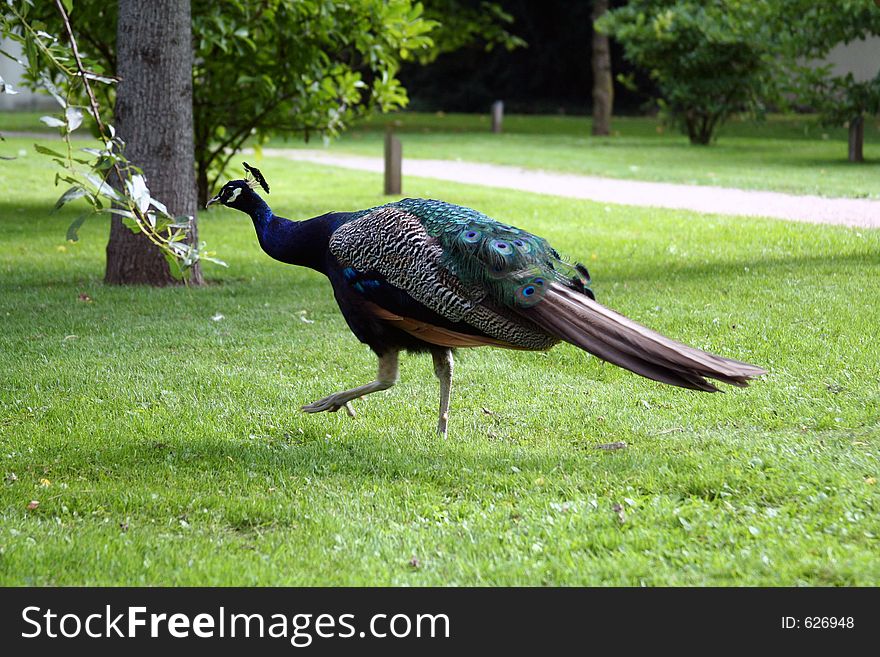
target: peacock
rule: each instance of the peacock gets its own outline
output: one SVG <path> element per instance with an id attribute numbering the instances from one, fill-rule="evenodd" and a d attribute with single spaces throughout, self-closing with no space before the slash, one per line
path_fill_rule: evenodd
<path id="1" fill-rule="evenodd" d="M 269 194 L 269 186 L 260 171 L 244 162 L 246 178 L 227 182 L 205 207 L 218 203 L 250 215 L 262 250 L 276 260 L 317 270 L 329 279 L 339 307 L 351 331 L 378 356 L 378 374 L 370 383 L 329 395 L 301 408 L 310 413 L 343 409 L 353 417 L 352 400 L 392 387 L 398 380 L 399 352 L 430 352 L 440 387 L 438 433 L 447 436 L 453 369 L 453 349 L 486 346 L 523 350 L 547 350 L 564 340 L 602 359 L 652 380 L 688 389 L 711 392 L 720 390 L 708 378 L 743 388 L 750 379 L 766 373 L 762 368 L 691 347 L 661 335 L 596 302 L 587 268 L 565 260 L 545 239 L 508 224 L 501 223 L 476 210 L 437 200 L 410 198 L 355 212 L 331 212 L 301 222 L 277 216 L 255 190 L 259 187 Z"/>

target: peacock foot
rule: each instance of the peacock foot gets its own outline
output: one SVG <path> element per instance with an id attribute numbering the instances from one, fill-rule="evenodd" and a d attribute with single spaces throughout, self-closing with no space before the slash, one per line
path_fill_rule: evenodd
<path id="1" fill-rule="evenodd" d="M 334 413 L 343 407 L 350 417 L 355 417 L 356 414 L 351 404 L 351 398 L 346 392 L 333 394 L 302 407 L 301 410 L 308 413 L 329 412 Z"/>

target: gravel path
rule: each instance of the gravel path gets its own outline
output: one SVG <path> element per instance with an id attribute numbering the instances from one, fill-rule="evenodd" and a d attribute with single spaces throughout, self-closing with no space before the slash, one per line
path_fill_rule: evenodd
<path id="1" fill-rule="evenodd" d="M 880 228 L 880 200 L 833 198 L 708 186 L 636 181 L 523 169 L 518 167 L 455 161 L 411 159 L 403 158 L 403 176 L 428 178 L 619 204 L 689 210 L 705 213 L 776 218 L 800 222 L 832 224 L 866 228 Z M 263 155 L 379 173 L 383 172 L 383 160 L 379 158 L 338 154 L 315 150 L 265 148 Z"/>

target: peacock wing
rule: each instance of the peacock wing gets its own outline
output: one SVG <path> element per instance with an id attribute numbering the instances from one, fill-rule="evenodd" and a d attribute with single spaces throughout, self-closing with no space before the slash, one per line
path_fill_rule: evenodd
<path id="1" fill-rule="evenodd" d="M 508 292 L 500 292 L 499 277 L 479 272 L 487 266 L 470 262 L 468 253 L 460 255 L 452 245 L 455 234 L 460 233 L 449 226 L 467 226 L 475 222 L 494 223 L 491 219 L 472 210 L 440 201 L 407 200 L 376 208 L 340 226 L 331 236 L 329 246 L 331 252 L 343 266 L 358 272 L 377 272 L 386 281 L 451 322 L 464 322 L 495 338 L 519 347 L 531 349 L 545 349 L 559 341 L 508 308 L 502 300 Z"/>
<path id="2" fill-rule="evenodd" d="M 486 297 L 495 304 L 515 310 L 531 307 L 540 302 L 554 281 L 591 296 L 589 275 L 584 265 L 567 263 L 545 239 L 513 226 L 496 221 L 475 210 L 435 200 L 406 199 L 395 204 L 417 216 L 425 227 L 428 234 L 436 238 L 442 250 L 440 264 L 467 286 L 482 290 Z"/>

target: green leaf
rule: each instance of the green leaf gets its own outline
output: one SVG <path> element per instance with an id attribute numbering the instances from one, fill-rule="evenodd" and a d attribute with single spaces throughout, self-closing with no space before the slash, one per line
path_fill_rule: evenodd
<path id="1" fill-rule="evenodd" d="M 133 221 L 137 220 L 136 219 L 135 215 L 130 211 L 120 208 L 114 207 L 110 207 L 101 209 L 100 212 L 109 214 L 113 214 L 122 217 L 131 219 Z"/>
<path id="2" fill-rule="evenodd" d="M 228 268 L 229 265 L 225 262 L 215 257 L 207 255 L 200 255 L 200 260 L 205 260 L 216 264 Z"/>
<path id="3" fill-rule="evenodd" d="M 68 15 L 70 15 L 73 10 L 73 0 L 62 0 L 62 3 Z"/>
<path id="4" fill-rule="evenodd" d="M 50 156 L 60 158 L 64 158 L 63 155 L 53 150 L 39 144 L 35 143 L 33 148 L 39 153 Z"/>
<path id="5" fill-rule="evenodd" d="M 78 230 L 92 213 L 86 213 L 76 218 L 70 225 L 68 228 L 66 238 L 69 241 L 78 241 Z"/>
<path id="6" fill-rule="evenodd" d="M 40 83 L 53 97 L 62 108 L 67 108 L 67 103 L 66 101 L 59 92 L 56 86 L 45 72 L 41 70 L 40 75 Z M 31 59 L 29 54 L 28 62 L 38 61 Z M 34 53 L 33 57 L 36 57 L 36 53 Z"/>
<path id="7" fill-rule="evenodd" d="M 99 194 L 111 200 L 118 201 L 120 200 L 120 196 L 110 185 L 107 181 L 92 173 L 90 173 L 85 176 L 96 189 Z"/>
<path id="8" fill-rule="evenodd" d="M 135 173 L 130 179 L 125 181 L 125 185 L 128 193 L 129 198 L 133 200 L 136 206 L 141 213 L 146 213 L 151 201 L 149 190 L 146 185 L 144 176 Z"/>
<path id="9" fill-rule="evenodd" d="M 82 124 L 83 118 L 83 112 L 78 108 L 70 106 L 66 108 L 65 113 L 68 127 L 71 132 L 77 129 Z"/>
<path id="10" fill-rule="evenodd" d="M 10 85 L 4 81 L 1 75 L 0 78 L 0 93 L 4 93 L 10 95 L 17 95 L 19 92 Z"/>
<path id="11" fill-rule="evenodd" d="M 59 119 L 55 117 L 49 116 L 40 117 L 40 121 L 50 127 L 62 127 L 66 125 L 65 121 Z"/>
<path id="12" fill-rule="evenodd" d="M 151 205 L 163 215 L 168 215 L 167 207 L 161 202 L 154 198 L 150 197 L 149 204 Z"/>
<path id="13" fill-rule="evenodd" d="M 169 265 L 170 274 L 181 281 L 185 276 L 185 269 L 192 264 L 187 255 L 172 248 L 172 249 L 163 250 L 163 254 Z M 172 247 L 181 245 L 172 243 Z"/>
<path id="14" fill-rule="evenodd" d="M 141 233 L 141 228 L 138 222 L 134 218 L 122 217 L 122 223 L 134 233 Z"/>
<path id="15" fill-rule="evenodd" d="M 112 84 L 117 82 L 117 79 L 104 76 L 100 76 L 89 72 L 85 72 L 85 77 L 90 80 L 97 81 L 106 84 Z"/>
<path id="16" fill-rule="evenodd" d="M 57 201 L 53 209 L 53 212 L 59 210 L 62 206 L 71 201 L 87 195 L 88 191 L 81 186 L 75 185 L 62 194 Z"/>

